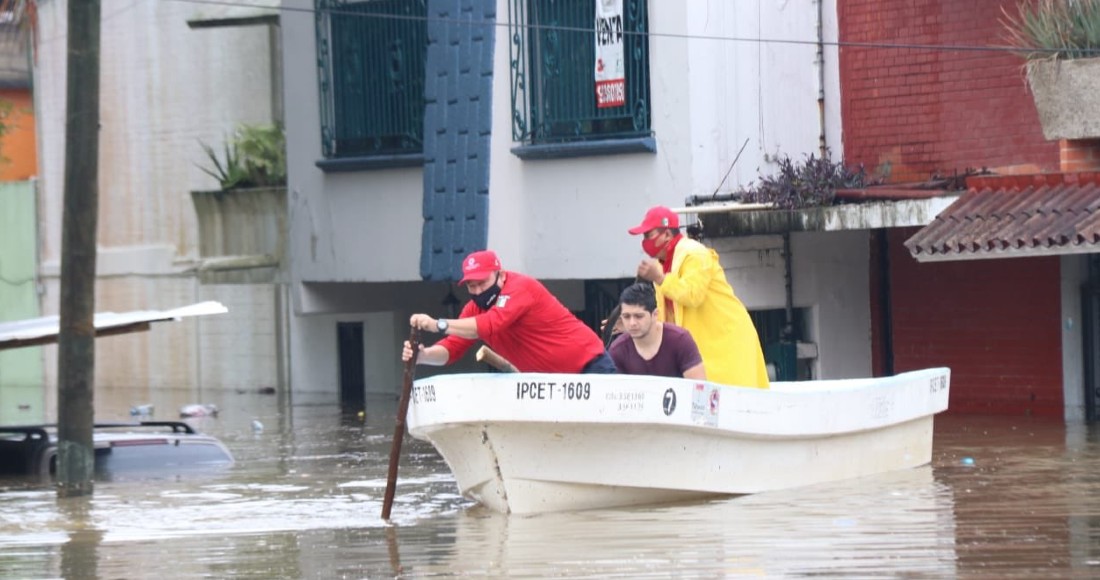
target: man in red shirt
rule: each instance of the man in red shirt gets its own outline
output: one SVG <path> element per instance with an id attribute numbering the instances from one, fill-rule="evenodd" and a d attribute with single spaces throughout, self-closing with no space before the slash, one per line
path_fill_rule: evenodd
<path id="1" fill-rule="evenodd" d="M 515 366 L 520 372 L 615 373 L 615 368 L 599 337 L 571 313 L 537 280 L 519 273 L 504 271 L 495 252 L 485 250 L 470 254 L 463 262 L 463 278 L 458 282 L 466 287 L 472 298 L 464 307 L 458 319 L 436 319 L 424 313 L 412 314 L 409 325 L 423 331 L 438 332 L 447 336 L 430 347 L 421 346 L 416 363 L 436 366 L 455 363 L 479 339 Z M 412 356 L 410 345 L 406 340 L 401 358 L 407 362 Z"/>

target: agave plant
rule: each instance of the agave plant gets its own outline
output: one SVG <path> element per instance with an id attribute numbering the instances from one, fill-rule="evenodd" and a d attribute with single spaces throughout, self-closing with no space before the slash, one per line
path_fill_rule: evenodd
<path id="1" fill-rule="evenodd" d="M 1100 56 L 1100 0 L 1039 0 L 1035 2 L 1019 2 L 1016 14 L 1002 8 L 1002 24 L 1006 29 L 1008 42 L 1020 55 L 1029 60 L 1046 59 L 1074 59 Z"/>
<path id="2" fill-rule="evenodd" d="M 240 125 L 233 137 L 225 141 L 223 158 L 208 144 L 199 142 L 210 164 L 210 167 L 198 166 L 202 171 L 218 180 L 221 191 L 227 191 L 242 188 L 280 186 L 286 184 L 286 166 L 285 139 L 282 127 L 278 125 Z"/>

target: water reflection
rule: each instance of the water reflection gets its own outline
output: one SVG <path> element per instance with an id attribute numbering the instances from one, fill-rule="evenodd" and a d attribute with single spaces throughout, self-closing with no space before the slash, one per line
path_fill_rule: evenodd
<path id="1" fill-rule="evenodd" d="M 150 482 L 100 482 L 93 497 L 59 501 L 52 490 L 0 482 L 0 576 L 24 578 L 85 577 L 140 577 L 162 573 L 169 561 L 173 577 L 318 578 L 343 577 L 686 577 L 733 578 L 825 576 L 842 577 L 1094 577 L 1100 575 L 1100 448 L 1095 429 L 1016 419 L 942 417 L 937 423 L 933 466 L 875 477 L 703 503 L 519 517 L 489 512 L 458 496 L 451 474 L 430 445 L 406 439 L 391 527 L 379 520 L 396 402 L 391 399 L 371 400 L 364 419 L 330 406 L 281 406 L 273 396 L 226 393 L 207 401 L 223 409 L 217 418 L 188 419 L 189 424 L 220 437 L 235 454 L 238 463 L 227 472 L 203 477 Z M 132 393 L 96 394 L 100 418 L 123 419 L 135 401 Z M 187 403 L 186 394 L 165 393 L 155 403 L 158 411 Z M 262 433 L 251 429 L 254 419 L 264 423 Z"/>

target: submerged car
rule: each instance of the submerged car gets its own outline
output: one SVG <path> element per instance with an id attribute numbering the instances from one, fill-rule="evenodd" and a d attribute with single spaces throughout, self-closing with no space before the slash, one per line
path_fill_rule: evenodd
<path id="1" fill-rule="evenodd" d="M 196 432 L 190 425 L 176 421 L 144 421 L 139 423 L 98 423 L 94 425 L 95 477 L 99 480 L 110 481 L 126 479 L 153 479 L 200 473 L 216 472 L 232 465 L 234 460 L 228 448 L 215 437 Z M 57 430 L 55 425 L 34 425 L 30 426 L 0 426 L 0 477 L 25 477 L 51 479 L 57 475 Z"/>

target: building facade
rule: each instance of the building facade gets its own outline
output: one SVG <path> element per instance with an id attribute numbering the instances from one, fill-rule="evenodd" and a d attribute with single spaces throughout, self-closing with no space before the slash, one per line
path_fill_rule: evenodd
<path id="1" fill-rule="evenodd" d="M 840 141 L 838 63 L 829 35 L 835 30 L 835 5 L 801 0 L 785 3 L 712 1 L 679 3 L 604 2 L 612 12 L 600 21 L 595 0 L 571 3 L 511 0 L 446 0 L 362 2 L 295 0 L 284 3 L 283 21 L 288 136 L 292 378 L 296 399 L 330 400 L 343 391 L 393 392 L 400 378 L 399 345 L 407 336 L 410 313 L 446 314 L 467 296 L 454 285 L 463 255 L 487 247 L 498 251 L 505 267 L 540 278 L 575 313 L 592 312 L 594 284 L 629 281 L 643 255 L 637 239 L 625 232 L 654 204 L 682 207 L 689 196 L 727 193 L 765 173 L 779 154 L 799 157 Z M 774 240 L 739 240 L 721 249 L 732 283 L 751 310 L 785 307 Z M 854 293 L 835 293 L 818 324 L 863 317 L 852 344 L 836 344 L 824 374 L 857 377 L 871 371 L 865 283 Z M 806 268 L 831 256 L 866 255 L 867 249 L 841 237 L 806 241 Z M 597 92 L 597 53 L 608 61 L 622 58 L 622 102 Z M 849 273 L 834 267 L 804 288 L 805 297 Z"/>
<path id="2" fill-rule="evenodd" d="M 148 389 L 253 389 L 278 385 L 281 354 L 278 344 L 281 290 L 279 284 L 208 283 L 203 277 L 198 218 L 191 191 L 217 189 L 217 182 L 200 168 L 209 165 L 201 146 L 205 142 L 221 153 L 222 144 L 240 123 L 273 123 L 281 113 L 276 26 L 244 19 L 244 26 L 212 26 L 220 21 L 242 22 L 241 16 L 218 6 L 152 1 L 103 1 L 101 21 L 100 83 L 99 200 L 96 311 L 162 310 L 213 299 L 228 305 L 229 314 L 187 321 L 148 332 L 102 339 L 96 343 L 96 385 L 135 389 L 135 396 Z M 39 2 L 35 29 L 34 100 L 39 146 L 38 241 L 41 314 L 58 313 L 64 169 L 67 3 Z M 56 407 L 57 347 L 42 347 L 45 373 L 41 386 L 47 409 Z M 277 13 L 268 11 L 268 21 L 277 23 Z"/>

